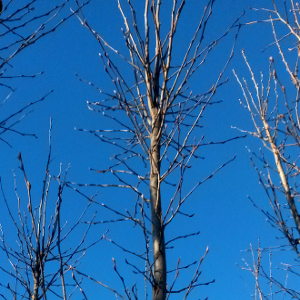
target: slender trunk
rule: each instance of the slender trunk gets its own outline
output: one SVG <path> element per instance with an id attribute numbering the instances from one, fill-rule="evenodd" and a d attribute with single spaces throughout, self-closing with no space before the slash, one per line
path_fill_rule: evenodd
<path id="1" fill-rule="evenodd" d="M 286 199 L 288 204 L 298 232 L 300 235 L 300 218 L 295 202 L 293 195 L 292 197 L 290 186 L 289 186 L 287 177 L 284 171 L 280 157 L 279 150 L 274 142 L 272 137 L 270 131 L 268 123 L 264 120 L 263 119 L 264 125 L 264 127 L 266 131 L 266 135 L 271 146 L 271 147 L 274 157 L 277 169 L 279 175 L 281 180 L 282 186 L 284 189 Z"/>
<path id="2" fill-rule="evenodd" d="M 154 122 L 152 129 L 151 140 L 151 147 L 150 162 L 151 166 L 150 185 L 151 216 L 152 224 L 152 229 L 153 251 L 154 258 L 153 275 L 154 279 L 153 294 L 153 300 L 166 300 L 166 261 L 165 252 L 164 229 L 162 222 L 162 216 L 161 201 L 159 175 L 160 177 L 160 139 L 159 134 L 161 123 L 161 118 L 158 117 Z"/>
<path id="3" fill-rule="evenodd" d="M 32 300 L 36 300 L 38 299 L 38 295 L 40 283 L 40 268 L 38 259 L 36 256 L 35 260 L 34 265 L 32 272 L 33 274 L 34 284 L 32 296 Z"/>

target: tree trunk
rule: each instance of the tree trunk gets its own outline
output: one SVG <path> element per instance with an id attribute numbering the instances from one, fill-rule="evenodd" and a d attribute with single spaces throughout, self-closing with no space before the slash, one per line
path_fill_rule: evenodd
<path id="1" fill-rule="evenodd" d="M 32 300 L 36 300 L 38 299 L 38 295 L 40 283 L 40 270 L 39 263 L 37 257 L 35 259 L 34 266 L 32 271 L 34 282 L 33 292 L 32 295 Z"/>
<path id="2" fill-rule="evenodd" d="M 162 222 L 161 196 L 160 193 L 160 136 L 161 118 L 157 116 L 156 120 L 153 120 L 151 139 L 151 144 L 150 163 L 151 167 L 150 182 L 150 191 L 151 211 L 152 229 L 153 251 L 154 258 L 153 275 L 154 279 L 153 292 L 153 300 L 166 300 L 166 259 L 165 252 L 164 229 Z"/>
<path id="3" fill-rule="evenodd" d="M 300 218 L 295 202 L 294 197 L 292 196 L 290 187 L 288 183 L 288 179 L 284 171 L 281 160 L 279 150 L 272 137 L 269 126 L 266 120 L 264 119 L 263 118 L 263 122 L 266 133 L 269 143 L 270 143 L 277 169 L 279 175 L 281 180 L 281 184 L 284 190 L 286 199 L 288 204 L 298 232 L 300 235 Z"/>

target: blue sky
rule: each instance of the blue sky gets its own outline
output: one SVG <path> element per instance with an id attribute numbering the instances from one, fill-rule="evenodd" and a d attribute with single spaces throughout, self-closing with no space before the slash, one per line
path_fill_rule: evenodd
<path id="1" fill-rule="evenodd" d="M 51 174 L 58 174 L 60 162 L 64 170 L 70 164 L 68 179 L 73 182 L 105 182 L 106 178 L 91 172 L 88 168 L 103 169 L 108 167 L 116 150 L 103 144 L 91 134 L 74 130 L 74 128 L 97 129 L 112 126 L 102 116 L 87 109 L 86 101 L 100 101 L 102 96 L 95 89 L 79 81 L 75 74 L 104 88 L 109 88 L 111 84 L 104 71 L 98 54 L 101 50 L 92 36 L 74 17 L 52 34 L 26 50 L 14 59 L 11 74 L 33 74 L 44 70 L 44 74 L 34 79 L 15 79 L 12 85 L 18 88 L 2 108 L 1 118 L 27 103 L 37 100 L 53 89 L 54 93 L 36 107 L 16 128 L 36 134 L 38 139 L 24 137 L 11 133 L 3 136 L 12 146 L 12 148 L 1 142 L 0 174 L 6 195 L 13 208 L 16 204 L 12 168 L 16 171 L 19 193 L 27 206 L 25 185 L 18 167 L 17 154 L 21 152 L 33 192 L 38 202 L 47 159 L 49 119 L 53 118 Z M 240 251 L 249 248 L 250 243 L 256 246 L 259 237 L 263 246 L 277 245 L 276 232 L 267 223 L 264 216 L 247 199 L 248 194 L 263 207 L 267 208 L 267 203 L 255 172 L 250 162 L 246 146 L 255 151 L 261 146 L 254 139 L 248 137 L 223 145 L 204 146 L 199 153 L 206 158 L 196 162 L 187 179 L 187 187 L 203 179 L 224 162 L 236 155 L 237 159 L 198 189 L 185 205 L 186 213 L 195 213 L 195 218 L 178 220 L 166 234 L 166 240 L 175 235 L 200 231 L 200 235 L 174 244 L 175 249 L 167 252 L 169 264 L 175 265 L 179 256 L 184 264 L 200 258 L 208 245 L 210 250 L 202 266 L 201 282 L 216 280 L 214 284 L 196 289 L 190 299 L 203 299 L 207 296 L 211 299 L 252 299 L 244 283 L 254 292 L 254 281 L 250 274 L 241 270 L 236 264 L 243 264 L 242 257 L 251 262 L 251 255 Z M 251 119 L 238 103 L 242 93 L 232 74 L 232 67 L 242 77 L 250 78 L 242 58 L 241 49 L 245 49 L 249 61 L 256 72 L 268 71 L 268 56 L 273 56 L 280 66 L 276 47 L 272 47 L 263 53 L 262 49 L 272 41 L 271 27 L 265 23 L 241 28 L 234 56 L 224 76 L 229 78 L 229 82 L 216 93 L 215 100 L 224 100 L 221 104 L 212 106 L 205 113 L 202 121 L 206 142 L 223 140 L 239 134 L 231 126 L 248 129 L 252 129 Z M 103 282 L 116 288 L 120 288 L 120 283 L 112 267 L 112 256 L 116 259 L 121 273 L 130 287 L 137 281 L 142 292 L 144 283 L 126 266 L 124 253 L 106 241 L 101 241 L 98 245 L 88 251 L 79 268 Z M 84 10 L 91 25 L 117 49 L 125 50 L 121 29 L 123 23 L 115 0 L 94 0 Z M 272 2 L 267 0 L 224 1 L 218 0 L 215 4 L 207 39 L 212 39 L 224 32 L 231 23 L 246 10 L 242 23 L 269 16 L 263 13 L 250 11 L 249 7 L 272 7 Z M 203 92 L 215 81 L 231 50 L 235 32 L 220 42 L 206 62 L 206 66 L 191 79 L 191 89 L 197 93 Z M 108 237 L 124 245 L 131 245 L 138 251 L 144 250 L 139 231 L 130 224 L 101 224 L 91 229 L 87 242 L 95 240 L 109 229 Z M 179 56 L 184 53 L 184 46 L 192 32 L 192 27 L 198 19 L 200 9 L 206 1 L 187 1 L 179 27 L 177 45 L 174 53 Z M 110 189 L 99 189 L 97 199 L 121 210 L 132 209 L 131 193 Z M 77 219 L 85 205 L 85 200 L 69 189 L 64 194 L 64 216 L 70 225 Z M 89 299 L 100 296 L 104 299 L 115 299 L 112 293 L 84 279 L 84 286 Z M 11 243 L 15 242 L 14 230 L 5 209 L 1 209 L 1 221 L 4 230 Z M 91 218 L 95 210 L 98 211 L 96 219 L 109 219 L 112 215 L 98 207 L 92 207 L 86 219 Z M 180 282 L 186 282 L 193 273 L 193 268 L 180 274 Z M 70 245 L 77 244 L 81 229 L 70 237 Z M 1 86 L 0 96 L 3 100 L 10 92 Z M 84 189 L 87 195 L 95 194 L 97 188 Z M 6 283 L 5 275 L 0 272 L 0 283 Z M 174 295 L 173 299 L 182 299 L 181 295 Z M 162 14 L 162 28 L 166 19 Z M 81 299 L 79 292 L 73 299 Z M 0 252 L 0 261 L 6 260 Z M 54 186 L 53 191 L 53 202 L 56 196 Z M 122 71 L 126 72 L 125 66 L 121 66 Z"/>

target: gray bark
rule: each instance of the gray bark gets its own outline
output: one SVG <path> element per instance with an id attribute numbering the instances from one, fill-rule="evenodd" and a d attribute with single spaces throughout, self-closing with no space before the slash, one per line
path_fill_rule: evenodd
<path id="1" fill-rule="evenodd" d="M 151 163 L 150 186 L 151 216 L 152 224 L 152 230 L 153 252 L 154 259 L 153 274 L 154 279 L 153 294 L 153 300 L 166 300 L 166 259 L 165 250 L 164 231 L 164 227 L 162 223 L 162 210 L 161 206 L 160 183 L 160 134 L 161 118 L 157 117 L 154 121 L 154 125 L 152 127 L 151 142 L 150 165 Z"/>

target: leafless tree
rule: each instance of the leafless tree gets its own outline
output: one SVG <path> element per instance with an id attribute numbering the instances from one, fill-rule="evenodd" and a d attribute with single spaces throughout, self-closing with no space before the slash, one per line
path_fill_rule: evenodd
<path id="1" fill-rule="evenodd" d="M 99 242 L 102 236 L 88 245 L 84 244 L 90 225 L 88 225 L 82 237 L 73 248 L 69 242 L 70 237 L 77 229 L 90 206 L 90 200 L 76 222 L 69 228 L 61 216 L 64 206 L 69 208 L 70 204 L 63 196 L 68 168 L 63 175 L 61 165 L 58 176 L 50 176 L 51 146 L 51 125 L 50 123 L 49 138 L 49 152 L 45 172 L 45 177 L 42 184 L 42 194 L 39 201 L 31 192 L 37 188 L 32 186 L 26 173 L 21 153 L 19 154 L 20 168 L 23 175 L 27 193 L 27 201 L 23 198 L 24 192 L 19 193 L 17 186 L 17 179 L 15 174 L 15 193 L 18 205 L 17 213 L 11 208 L 11 199 L 7 199 L 0 179 L 2 194 L 4 202 L 16 233 L 17 243 L 11 242 L 11 236 L 7 238 L 4 228 L 8 229 L 8 224 L 0 224 L 1 235 L 0 240 L 0 249 L 6 256 L 10 266 L 6 266 L 2 260 L 0 270 L 6 278 L 6 282 L 2 278 L 0 284 L 1 289 L 0 296 L 4 299 L 11 299 L 6 295 L 11 294 L 12 299 L 29 299 L 33 300 L 54 298 L 69 299 L 80 288 L 81 282 L 77 281 L 72 270 L 83 258 L 87 249 Z M 57 183 L 57 199 L 53 199 L 52 186 Z M 12 235 L 13 230 L 9 230 Z"/>
<path id="2" fill-rule="evenodd" d="M 75 14 L 67 10 L 70 2 L 67 0 L 56 1 L 56 5 L 52 3 L 38 0 L 28 0 L 19 2 L 15 0 L 9 0 L 1 2 L 0 13 L 0 36 L 1 40 L 0 47 L 0 86 L 5 96 L 0 105 L 1 112 L 9 111 L 0 121 L 0 140 L 10 145 L 8 141 L 2 137 L 4 133 L 13 132 L 22 136 L 36 136 L 33 134 L 28 134 L 15 129 L 15 125 L 19 123 L 34 105 L 44 100 L 51 92 L 46 94 L 40 99 L 33 101 L 25 106 L 11 113 L 7 108 L 7 103 L 11 98 L 16 89 L 14 81 L 19 78 L 34 78 L 42 74 L 43 72 L 36 74 L 29 74 L 25 72 L 23 74 L 15 73 L 13 68 L 15 63 L 14 60 L 23 50 L 27 49 L 44 37 L 53 32 Z M 80 6 L 81 8 L 88 4 L 91 0 L 86 0 Z"/>
<path id="3" fill-rule="evenodd" d="M 24 202 L 23 192 L 19 193 L 17 182 L 17 173 L 15 177 L 15 192 L 18 205 L 15 212 L 11 199 L 7 199 L 5 191 L 7 187 L 3 186 L 0 178 L 2 207 L 0 225 L 1 234 L 0 241 L 0 251 L 6 255 L 9 266 L 1 260 L 0 272 L 6 276 L 6 282 L 1 275 L 0 290 L 0 296 L 4 299 L 44 299 L 57 297 L 61 299 L 69 299 L 76 291 L 80 290 L 81 282 L 77 280 L 72 269 L 84 256 L 87 249 L 99 241 L 102 237 L 86 247 L 84 241 L 91 226 L 88 226 L 81 240 L 72 248 L 68 243 L 68 239 L 78 228 L 89 207 L 89 202 L 77 221 L 70 229 L 65 225 L 61 215 L 63 205 L 62 198 L 65 185 L 64 181 L 68 170 L 63 174 L 61 168 L 58 176 L 50 176 L 51 148 L 51 140 L 49 134 L 49 153 L 45 171 L 45 175 L 42 185 L 42 194 L 40 199 L 36 202 L 35 195 L 32 191 L 36 189 L 35 184 L 31 184 L 27 176 L 21 154 L 19 154 L 20 168 L 23 175 L 28 197 Z M 19 78 L 34 78 L 43 73 L 35 74 L 14 74 L 15 56 L 19 56 L 21 52 L 56 30 L 69 19 L 74 16 L 74 12 L 69 12 L 69 0 L 56 1 L 56 4 L 37 0 L 20 1 L 10 0 L 1 3 L 0 26 L 1 43 L 0 48 L 0 84 L 3 94 L 8 91 L 7 95 L 0 105 L 2 114 L 5 110 L 7 103 L 16 89 L 14 81 Z M 36 103 L 44 100 L 48 93 L 40 99 L 32 102 L 8 115 L 0 121 L 0 140 L 10 145 L 6 138 L 2 137 L 4 133 L 12 132 L 24 136 L 36 136 L 32 134 L 28 134 L 14 128 Z M 7 234 L 7 223 L 3 224 L 2 214 L 7 210 L 16 233 L 16 243 L 12 242 L 12 230 Z M 57 182 L 57 200 L 53 199 L 52 190 Z M 76 11 L 88 4 L 91 0 L 87 0 L 82 2 Z M 73 277 L 66 280 L 67 274 Z"/>
<path id="4" fill-rule="evenodd" d="M 266 151 L 261 149 L 259 155 L 251 151 L 251 161 L 257 172 L 260 183 L 263 187 L 270 205 L 270 211 L 260 209 L 267 218 L 268 222 L 285 237 L 285 243 L 273 248 L 262 249 L 270 251 L 279 249 L 294 250 L 297 262 L 299 258 L 300 225 L 299 206 L 299 160 L 300 132 L 299 101 L 300 81 L 298 77 L 298 66 L 300 54 L 299 43 L 300 39 L 299 10 L 299 5 L 292 0 L 282 2 L 270 1 L 271 8 L 255 9 L 267 13 L 269 17 L 248 24 L 267 23 L 272 29 L 274 40 L 266 49 L 277 47 L 277 54 L 270 56 L 269 61 L 269 72 L 265 78 L 262 72 L 259 80 L 251 67 L 252 62 L 248 61 L 246 53 L 242 51 L 243 58 L 250 72 L 253 89 L 244 78 L 242 81 L 234 71 L 237 80 L 242 90 L 244 99 L 241 104 L 248 112 L 254 126 L 252 131 L 241 130 L 260 140 Z M 267 278 L 279 288 L 275 294 L 288 294 L 293 299 L 299 299 L 299 292 L 272 278 L 265 272 L 259 272 L 263 277 Z M 299 270 L 297 265 L 286 265 L 282 268 L 292 276 L 299 276 Z M 270 293 L 267 297 L 264 293 L 263 298 L 271 299 L 275 293 Z M 257 253 L 261 256 L 261 248 Z M 253 202 L 258 207 L 257 201 Z M 287 71 L 284 74 L 283 68 Z M 293 281 L 290 276 L 289 281 Z"/>
<path id="5" fill-rule="evenodd" d="M 213 12 L 214 0 L 208 2 L 204 9 L 190 41 L 185 47 L 186 51 L 182 57 L 176 57 L 176 47 L 184 47 L 176 33 L 180 27 L 180 20 L 186 1 L 172 1 L 163 6 L 161 0 L 143 0 L 144 12 L 137 11 L 132 1 L 116 1 L 124 23 L 123 36 L 127 49 L 127 53 L 117 49 L 106 40 L 103 34 L 94 29 L 82 11 L 77 15 L 82 25 L 87 28 L 99 44 L 101 61 L 107 74 L 111 80 L 114 91 L 110 92 L 99 87 L 96 83 L 83 80 L 98 90 L 103 97 L 99 100 L 88 104 L 90 110 L 101 113 L 111 125 L 111 129 L 102 127 L 97 130 L 78 129 L 94 134 L 102 142 L 116 147 L 120 152 L 113 156 L 114 162 L 109 168 L 103 170 L 91 169 L 99 174 L 104 174 L 107 180 L 110 173 L 117 182 L 105 184 L 101 183 L 88 184 L 87 183 L 68 184 L 79 192 L 78 186 L 86 186 L 113 187 L 121 189 L 129 189 L 136 194 L 133 214 L 128 210 L 113 209 L 113 203 L 96 203 L 116 213 L 119 218 L 110 222 L 130 220 L 142 230 L 144 236 L 145 250 L 142 254 L 111 241 L 124 251 L 142 259 L 145 265 L 145 270 L 141 270 L 138 266 L 125 261 L 139 274 L 145 277 L 145 299 L 148 299 L 147 283 L 152 289 L 152 299 L 159 300 L 168 299 L 172 293 L 184 293 L 184 300 L 195 287 L 208 284 L 214 281 L 204 283 L 200 281 L 201 272 L 200 268 L 204 257 L 200 259 L 193 278 L 187 286 L 175 288 L 179 271 L 190 266 L 181 266 L 179 260 L 176 268 L 166 265 L 166 250 L 173 242 L 199 233 L 189 233 L 166 241 L 165 231 L 179 214 L 187 218 L 194 216 L 184 213 L 183 207 L 189 197 L 195 192 L 198 187 L 211 178 L 234 158 L 227 161 L 205 178 L 194 182 L 194 186 L 187 191 L 184 180 L 196 159 L 200 158 L 199 153 L 202 146 L 212 144 L 204 141 L 200 120 L 205 110 L 216 102 L 212 100 L 217 90 L 226 80 L 222 81 L 222 75 L 233 55 L 234 45 L 228 56 L 228 60 L 220 67 L 220 71 L 211 82 L 211 87 L 200 94 L 192 94 L 188 85 L 190 78 L 204 67 L 206 59 L 221 41 L 235 26 L 238 30 L 238 18 L 228 30 L 209 42 L 204 38 Z M 117 268 L 114 259 L 114 268 L 123 283 L 125 295 L 118 294 L 121 299 L 137 299 L 138 295 L 135 287 L 130 291 Z M 167 274 L 176 271 L 174 282 L 167 282 Z M 170 11 L 168 22 L 165 16 Z M 102 220 L 93 224 L 108 222 Z M 214 144 L 228 142 L 220 141 Z M 145 173 L 143 166 L 148 169 Z"/>

